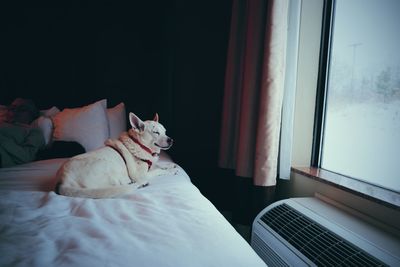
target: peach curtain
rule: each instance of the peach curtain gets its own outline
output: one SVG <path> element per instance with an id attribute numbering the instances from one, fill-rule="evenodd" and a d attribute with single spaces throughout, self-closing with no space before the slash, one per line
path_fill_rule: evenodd
<path id="1" fill-rule="evenodd" d="M 265 186 L 275 186 L 277 176 L 282 103 L 284 90 L 288 13 L 289 0 L 254 0 L 250 1 L 234 0 L 232 11 L 231 27 L 225 82 L 220 147 L 219 167 L 235 169 L 236 175 L 244 177 L 253 177 L 254 185 Z"/>

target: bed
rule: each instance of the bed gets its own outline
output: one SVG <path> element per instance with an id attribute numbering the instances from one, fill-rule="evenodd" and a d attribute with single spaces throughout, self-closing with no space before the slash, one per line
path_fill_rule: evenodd
<path id="1" fill-rule="evenodd" d="M 261 259 L 215 207 L 192 183 L 187 173 L 178 165 L 178 173 L 150 178 L 150 185 L 117 198 L 101 199 L 74 198 L 55 194 L 54 189 L 56 184 L 55 175 L 59 167 L 68 158 L 55 158 L 32 162 L 8 168 L 0 168 L 0 266 L 170 266 L 242 266 L 249 267 L 266 266 Z M 160 164 L 166 164 L 173 160 L 164 152 L 160 157 Z"/>

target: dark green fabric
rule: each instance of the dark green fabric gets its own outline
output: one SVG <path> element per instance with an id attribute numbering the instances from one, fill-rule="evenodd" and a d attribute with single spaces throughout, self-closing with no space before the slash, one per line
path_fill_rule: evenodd
<path id="1" fill-rule="evenodd" d="M 35 160 L 36 155 L 39 150 L 44 147 L 45 143 L 44 137 L 40 129 L 32 128 L 28 126 L 18 124 L 0 123 L 0 167 L 8 167 L 13 166 L 19 164 L 26 163 Z"/>

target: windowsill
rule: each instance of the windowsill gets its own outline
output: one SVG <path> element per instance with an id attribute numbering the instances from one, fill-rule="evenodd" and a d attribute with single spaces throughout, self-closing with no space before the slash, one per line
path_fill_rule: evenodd
<path id="1" fill-rule="evenodd" d="M 331 185 L 343 190 L 357 195 L 361 197 L 395 209 L 400 210 L 400 193 L 395 192 L 390 190 L 373 185 L 351 178 L 322 169 L 310 167 L 291 167 L 292 171 L 296 173 L 300 174 L 312 179 Z"/>

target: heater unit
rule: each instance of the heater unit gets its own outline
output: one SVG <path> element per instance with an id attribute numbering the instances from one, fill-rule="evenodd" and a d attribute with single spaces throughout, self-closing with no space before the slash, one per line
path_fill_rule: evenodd
<path id="1" fill-rule="evenodd" d="M 270 266 L 400 266 L 400 244 L 399 237 L 387 231 L 385 227 L 362 220 L 347 211 L 343 210 L 332 201 L 330 203 L 315 197 L 307 198 L 293 198 L 275 202 L 260 212 L 253 223 L 251 245 L 260 257 Z"/>

